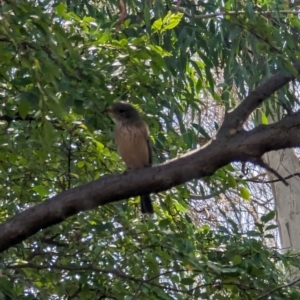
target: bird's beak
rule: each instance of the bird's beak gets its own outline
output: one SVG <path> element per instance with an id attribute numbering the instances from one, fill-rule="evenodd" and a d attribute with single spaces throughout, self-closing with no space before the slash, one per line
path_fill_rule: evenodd
<path id="1" fill-rule="evenodd" d="M 103 110 L 105 111 L 102 111 L 109 114 L 113 112 L 113 109 L 110 107 L 107 108 Z"/>

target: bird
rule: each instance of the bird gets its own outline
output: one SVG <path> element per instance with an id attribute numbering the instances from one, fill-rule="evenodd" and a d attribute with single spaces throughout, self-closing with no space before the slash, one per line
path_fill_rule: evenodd
<path id="1" fill-rule="evenodd" d="M 149 129 L 147 125 L 143 120 L 137 110 L 128 102 L 121 101 L 113 103 L 110 107 L 105 109 L 115 123 L 114 136 L 116 144 L 117 144 L 118 152 L 125 164 L 128 171 L 136 170 L 148 167 L 152 165 L 152 150 L 149 135 Z M 146 213 L 153 214 L 153 207 L 150 195 L 148 194 L 140 195 L 141 203 L 141 212 Z"/>

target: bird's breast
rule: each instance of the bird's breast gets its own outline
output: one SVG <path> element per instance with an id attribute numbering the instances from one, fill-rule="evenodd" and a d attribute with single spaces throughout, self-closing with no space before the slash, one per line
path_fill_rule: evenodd
<path id="1" fill-rule="evenodd" d="M 118 152 L 121 157 L 125 163 L 128 169 L 138 169 L 146 167 L 149 163 L 149 158 L 148 141 L 147 143 L 148 137 L 148 133 L 147 129 L 146 124 L 143 126 L 133 126 L 117 125 L 115 129 L 115 140 L 118 147 Z"/>

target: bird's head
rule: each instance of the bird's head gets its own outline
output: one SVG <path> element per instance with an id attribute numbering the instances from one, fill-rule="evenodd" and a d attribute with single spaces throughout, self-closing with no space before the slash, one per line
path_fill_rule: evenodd
<path id="1" fill-rule="evenodd" d="M 109 107 L 105 110 L 112 118 L 116 123 L 124 123 L 128 124 L 137 122 L 141 119 L 139 114 L 137 110 L 130 104 L 126 102 L 115 102 Z"/>

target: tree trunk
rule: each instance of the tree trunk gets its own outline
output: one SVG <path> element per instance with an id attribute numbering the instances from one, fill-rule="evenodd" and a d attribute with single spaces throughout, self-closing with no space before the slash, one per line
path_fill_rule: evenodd
<path id="1" fill-rule="evenodd" d="M 289 186 L 285 186 L 281 181 L 271 183 L 273 193 L 275 202 L 275 207 L 277 214 L 277 219 L 280 235 L 283 254 L 289 250 L 296 252 L 300 252 L 300 177 L 296 175 L 287 180 Z M 300 168 L 299 161 L 293 149 L 284 149 L 286 150 L 272 151 L 264 155 L 265 161 L 282 176 L 285 177 L 296 173 L 300 173 Z M 269 174 L 270 180 L 276 179 L 273 175 Z"/>

